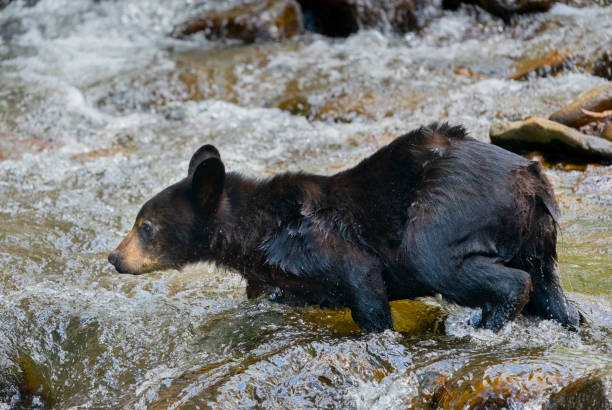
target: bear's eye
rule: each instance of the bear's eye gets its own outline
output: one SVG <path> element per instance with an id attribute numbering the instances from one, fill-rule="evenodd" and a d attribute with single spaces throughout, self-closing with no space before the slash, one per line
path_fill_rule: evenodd
<path id="1" fill-rule="evenodd" d="M 141 231 L 145 236 L 150 238 L 152 235 L 154 231 L 154 229 L 152 223 L 148 221 L 145 221 L 141 224 L 140 229 Z"/>

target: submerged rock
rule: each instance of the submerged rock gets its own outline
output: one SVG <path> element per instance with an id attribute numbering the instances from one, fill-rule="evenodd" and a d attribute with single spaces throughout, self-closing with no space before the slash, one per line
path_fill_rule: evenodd
<path id="1" fill-rule="evenodd" d="M 299 96 L 295 96 L 284 100 L 277 104 L 277 108 L 288 112 L 293 115 L 298 115 L 303 116 L 309 118 L 312 113 L 312 106 L 305 97 Z"/>
<path id="2" fill-rule="evenodd" d="M 429 332 L 440 333 L 444 331 L 444 321 L 448 315 L 438 306 L 414 300 L 399 300 L 390 302 L 390 305 L 394 328 L 398 332 L 416 334 L 420 334 Z M 303 317 L 319 326 L 324 326 L 336 333 L 343 334 L 359 333 L 360 330 L 353 320 L 349 308 L 331 310 L 327 309 L 308 308 Z"/>
<path id="3" fill-rule="evenodd" d="M 36 153 L 44 151 L 53 147 L 52 143 L 48 141 L 34 137 L 28 137 L 18 136 L 14 134 L 0 121 L 0 161 L 10 159 L 17 159 L 26 153 Z"/>
<path id="4" fill-rule="evenodd" d="M 537 150 L 545 154 L 562 157 L 570 160 L 585 161 L 597 161 L 608 162 L 612 161 L 612 142 L 598 137 L 583 134 L 572 128 L 543 118 L 534 117 L 523 121 L 503 122 L 492 124 L 490 131 L 491 141 L 495 144 L 513 151 L 523 152 L 533 150 Z"/>
<path id="5" fill-rule="evenodd" d="M 257 41 L 277 41 L 287 39 L 299 34 L 303 29 L 302 15 L 299 5 L 293 0 L 265 0 L 244 4 L 225 10 L 209 10 L 201 13 L 175 27 L 170 36 L 180 38 L 201 32 L 209 39 L 235 39 L 250 43 Z"/>
<path id="6" fill-rule="evenodd" d="M 536 399 L 541 392 L 552 388 L 559 380 L 559 374 L 533 371 L 525 374 L 502 371 L 498 373 L 492 370 L 491 374 L 474 374 L 470 373 L 461 375 L 456 374 L 440 388 L 434 396 L 429 408 L 456 409 L 492 409 L 525 408 L 525 404 Z M 463 368 L 462 372 L 467 371 Z"/>
<path id="7" fill-rule="evenodd" d="M 316 116 L 317 120 L 332 120 L 338 122 L 351 122 L 357 116 L 363 116 L 372 118 L 372 110 L 375 106 L 374 101 L 374 96 L 367 92 L 354 95 L 342 94 L 325 102 L 320 108 Z"/>
<path id="8" fill-rule="evenodd" d="M 512 15 L 525 13 L 546 11 L 551 7 L 554 2 L 553 0 L 443 0 L 443 7 L 452 10 L 457 9 L 461 3 L 474 4 L 482 8 L 488 12 L 505 20 L 509 20 Z"/>
<path id="9" fill-rule="evenodd" d="M 423 98 L 423 94 L 417 93 L 405 95 L 400 95 L 391 93 L 374 93 L 367 91 L 353 94 L 344 93 L 338 96 L 333 97 L 326 101 L 319 107 L 315 117 L 318 120 L 331 120 L 337 122 L 351 122 L 359 117 L 372 120 L 393 116 L 396 112 L 404 112 L 414 110 Z"/>
<path id="10" fill-rule="evenodd" d="M 556 74 L 572 67 L 577 57 L 567 51 L 562 51 L 554 50 L 546 54 L 534 58 L 530 58 L 517 62 L 514 69 L 514 73 L 510 75 L 509 79 L 514 80 L 525 80 L 531 77 L 544 77 Z"/>
<path id="11" fill-rule="evenodd" d="M 594 121 L 594 116 L 584 111 L 596 112 L 600 112 L 608 110 L 612 110 L 612 84 L 608 84 L 593 89 L 584 94 L 575 101 L 553 113 L 549 118 L 553 121 L 572 127 L 577 128 Z"/>
<path id="12" fill-rule="evenodd" d="M 551 395 L 548 401 L 543 407 L 544 410 L 604 410 L 608 410 L 612 409 L 612 405 L 610 401 L 606 396 L 605 387 L 600 377 L 589 377 L 587 376 L 568 384 L 558 392 Z"/>
<path id="13" fill-rule="evenodd" d="M 0 350 L 0 408 L 6 408 L 2 406 L 7 404 L 9 408 L 51 408 L 56 401 L 53 396 L 50 379 L 44 372 L 39 364 L 36 363 L 30 356 L 22 355 L 18 358 L 16 363 L 3 357 L 4 352 Z"/>

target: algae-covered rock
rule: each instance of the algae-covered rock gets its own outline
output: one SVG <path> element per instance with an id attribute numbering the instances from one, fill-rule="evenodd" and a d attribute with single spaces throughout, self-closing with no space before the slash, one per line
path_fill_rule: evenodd
<path id="1" fill-rule="evenodd" d="M 3 405 L 8 405 L 8 408 L 32 408 L 36 407 L 51 408 L 56 401 L 52 393 L 50 378 L 45 374 L 40 365 L 33 360 L 30 356 L 24 355 L 19 355 L 14 362 L 5 351 L 0 350 L 0 409 L 4 409 Z"/>
<path id="2" fill-rule="evenodd" d="M 572 127 L 577 128 L 593 121 L 595 118 L 584 111 L 596 112 L 600 112 L 608 110 L 612 110 L 612 84 L 607 84 L 590 90 L 578 98 L 577 100 L 553 113 L 549 118 L 553 121 Z"/>
<path id="3" fill-rule="evenodd" d="M 457 9 L 461 3 L 474 4 L 482 8 L 488 12 L 507 21 L 512 15 L 517 14 L 546 11 L 551 7 L 554 1 L 550 0 L 443 0 L 443 7 L 449 9 Z"/>
<path id="4" fill-rule="evenodd" d="M 225 10 L 208 10 L 176 26 L 170 35 L 179 38 L 202 32 L 208 39 L 235 39 L 250 43 L 257 41 L 282 40 L 293 37 L 302 31 L 303 25 L 300 7 L 294 0 L 262 0 L 239 5 Z"/>
<path id="5" fill-rule="evenodd" d="M 411 300 L 400 300 L 390 302 L 391 312 L 395 330 L 404 333 L 419 334 L 427 332 L 439 333 L 443 331 L 443 323 L 447 316 L 445 312 L 438 306 L 419 301 Z M 353 333 L 359 333 L 360 330 L 353 320 L 349 309 L 321 309 L 309 308 L 303 317 L 310 321 L 315 322 L 318 326 L 322 325 L 329 328 L 335 332 L 348 334 Z"/>
<path id="6" fill-rule="evenodd" d="M 503 122 L 492 124 L 490 131 L 491 141 L 495 144 L 510 150 L 521 152 L 532 150 L 537 150 L 545 153 L 554 154 L 570 160 L 591 161 L 600 161 L 607 162 L 612 161 L 612 142 L 598 137 L 583 134 L 572 128 L 543 118 L 534 117 L 523 121 Z"/>
<path id="7" fill-rule="evenodd" d="M 610 410 L 612 407 L 610 400 L 606 397 L 605 387 L 600 377 L 584 377 L 568 384 L 558 392 L 551 395 L 548 401 L 543 407 L 544 410 Z"/>
<path id="8" fill-rule="evenodd" d="M 11 360 L 9 352 L 7 351 L 0 345 L 0 409 L 4 405 L 8 405 L 19 396 L 19 381 L 17 376 L 18 368 L 16 364 Z"/>
<path id="9" fill-rule="evenodd" d="M 290 114 L 295 115 L 303 116 L 309 118 L 312 113 L 312 107 L 306 98 L 300 96 L 296 96 L 284 100 L 277 104 L 277 108 L 290 113 Z"/>

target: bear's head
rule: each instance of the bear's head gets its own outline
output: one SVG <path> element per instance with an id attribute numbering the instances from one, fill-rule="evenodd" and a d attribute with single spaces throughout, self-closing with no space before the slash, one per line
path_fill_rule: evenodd
<path id="1" fill-rule="evenodd" d="M 205 145 L 196 151 L 190 160 L 187 177 L 157 194 L 143 205 L 131 230 L 119 245 L 107 258 L 119 273 L 139 274 L 171 268 L 179 269 L 189 263 L 209 258 L 211 239 L 217 225 L 217 214 L 222 203 L 225 169 L 217 149 L 211 145 Z"/>

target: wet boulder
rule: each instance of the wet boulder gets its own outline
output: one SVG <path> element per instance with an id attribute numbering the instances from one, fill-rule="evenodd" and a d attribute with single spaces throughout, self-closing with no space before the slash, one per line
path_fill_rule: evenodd
<path id="1" fill-rule="evenodd" d="M 572 127 L 577 128 L 594 121 L 597 116 L 590 113 L 600 113 L 608 110 L 612 110 L 612 84 L 608 84 L 593 89 L 582 95 L 577 100 L 553 113 L 549 118 L 553 121 Z"/>
<path id="2" fill-rule="evenodd" d="M 542 77 L 553 76 L 559 73 L 574 67 L 579 57 L 567 51 L 554 50 L 545 54 L 530 58 L 520 60 L 515 64 L 514 71 L 508 78 L 512 80 L 526 80 L 533 77 Z"/>
<path id="3" fill-rule="evenodd" d="M 608 80 L 612 80 L 612 51 L 602 53 L 604 54 L 596 60 L 593 67 L 593 75 L 599 76 L 604 78 Z"/>
<path id="4" fill-rule="evenodd" d="M 240 40 L 246 43 L 252 43 L 258 41 L 281 41 L 297 35 L 303 31 L 302 15 L 299 5 L 293 0 L 262 0 L 239 5 L 228 9 L 204 11 L 176 26 L 170 36 L 181 38 L 197 33 L 203 33 L 208 39 L 231 39 Z"/>
<path id="5" fill-rule="evenodd" d="M 461 3 L 472 4 L 477 5 L 491 14 L 501 18 L 506 21 L 508 21 L 512 15 L 526 13 L 547 11 L 552 5 L 555 2 L 551 0 L 442 0 L 443 7 L 452 10 L 457 9 Z"/>
<path id="6" fill-rule="evenodd" d="M 612 141 L 612 122 L 610 122 L 606 124 L 603 129 L 600 136 L 605 139 Z"/>
<path id="7" fill-rule="evenodd" d="M 382 0 L 378 1 L 356 0 L 298 0 L 304 15 L 305 26 L 307 30 L 333 37 L 346 37 L 362 28 L 369 29 L 378 29 L 382 31 L 392 31 L 404 33 L 418 28 L 417 10 L 423 5 L 422 0 Z"/>
<path id="8" fill-rule="evenodd" d="M 612 409 L 612 404 L 606 396 L 604 383 L 600 377 L 591 377 L 587 376 L 570 383 L 563 388 L 558 392 L 551 395 L 548 401 L 543 407 L 544 410 L 587 410 L 608 410 Z"/>
<path id="9" fill-rule="evenodd" d="M 542 118 L 533 117 L 523 121 L 502 122 L 493 124 L 490 130 L 490 136 L 492 143 L 516 152 L 525 153 L 534 150 L 540 151 L 546 156 L 581 162 L 602 162 L 607 163 L 612 162 L 612 142 L 601 138 L 584 134 L 574 129 L 559 123 Z"/>

